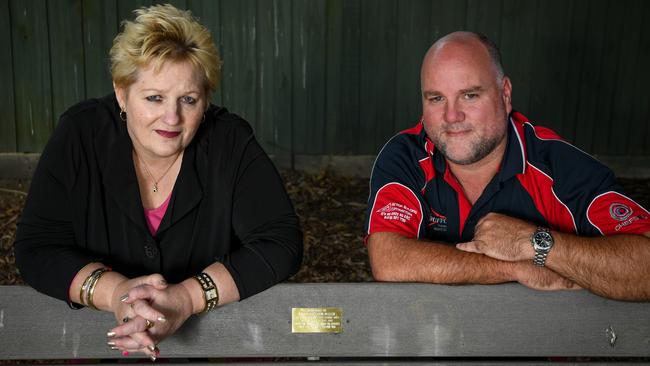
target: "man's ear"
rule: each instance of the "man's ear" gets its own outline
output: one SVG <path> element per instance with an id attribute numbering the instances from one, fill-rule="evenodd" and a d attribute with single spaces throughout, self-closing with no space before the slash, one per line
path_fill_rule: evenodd
<path id="1" fill-rule="evenodd" d="M 512 87 L 510 79 L 506 76 L 503 77 L 502 92 L 502 96 L 505 108 L 508 115 L 511 113 L 512 109 Z"/>

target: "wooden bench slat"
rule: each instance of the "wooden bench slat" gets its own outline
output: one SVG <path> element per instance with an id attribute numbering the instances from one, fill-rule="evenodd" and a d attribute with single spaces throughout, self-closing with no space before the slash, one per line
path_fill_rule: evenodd
<path id="1" fill-rule="evenodd" d="M 161 344 L 162 357 L 347 357 L 535 357 L 562 356 L 623 357 L 650 357 L 650 306 L 646 303 L 633 303 L 608 300 L 583 291 L 551 292 L 534 291 L 516 284 L 488 286 L 453 286 L 413 284 L 356 283 L 352 284 L 281 284 L 242 302 L 228 305 L 206 315 L 191 318 L 178 333 Z M 107 348 L 105 332 L 116 323 L 110 314 L 86 309 L 76 311 L 68 309 L 66 304 L 21 286 L 0 286 L 0 359 L 116 358 L 116 352 Z M 291 334 L 291 307 L 340 307 L 343 311 L 343 331 L 339 334 Z M 611 326 L 618 338 L 613 348 L 606 330 Z"/>

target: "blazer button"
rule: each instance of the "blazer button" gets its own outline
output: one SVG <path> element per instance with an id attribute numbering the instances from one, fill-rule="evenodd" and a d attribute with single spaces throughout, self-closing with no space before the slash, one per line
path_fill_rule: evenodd
<path id="1" fill-rule="evenodd" d="M 148 244 L 144 246 L 144 249 L 146 257 L 151 259 L 157 256 L 158 252 L 155 246 L 153 246 Z"/>

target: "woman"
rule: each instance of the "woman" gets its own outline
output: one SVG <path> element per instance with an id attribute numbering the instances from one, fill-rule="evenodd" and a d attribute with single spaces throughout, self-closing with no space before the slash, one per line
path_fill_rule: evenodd
<path id="1" fill-rule="evenodd" d="M 220 59 L 208 31 L 185 12 L 166 4 L 140 9 L 134 22 L 125 21 L 123 32 L 115 38 L 111 53 L 114 93 L 103 98 L 81 102 L 64 113 L 41 156 L 17 232 L 15 251 L 17 264 L 25 280 L 40 292 L 69 302 L 114 313 L 119 325 L 108 331 L 108 346 L 124 352 L 142 352 L 154 359 L 160 354 L 156 344 L 179 328 L 190 315 L 211 310 L 217 306 L 251 296 L 295 274 L 302 260 L 302 237 L 298 221 L 275 168 L 255 140 L 247 122 L 208 101 L 218 82 Z"/>

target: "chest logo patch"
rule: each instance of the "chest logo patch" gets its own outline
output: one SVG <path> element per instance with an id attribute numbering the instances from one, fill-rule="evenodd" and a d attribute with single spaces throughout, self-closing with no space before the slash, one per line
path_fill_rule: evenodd
<path id="1" fill-rule="evenodd" d="M 439 213 L 432 209 L 430 209 L 429 221 L 427 225 L 428 228 L 432 228 L 432 230 L 437 231 L 447 231 L 447 217 Z"/>
<path id="2" fill-rule="evenodd" d="M 395 202 L 391 202 L 386 205 L 378 210 L 376 212 L 385 220 L 391 221 L 396 220 L 404 223 L 408 222 L 412 219 L 414 215 L 417 215 L 418 211 L 407 206 L 403 204 Z"/>

